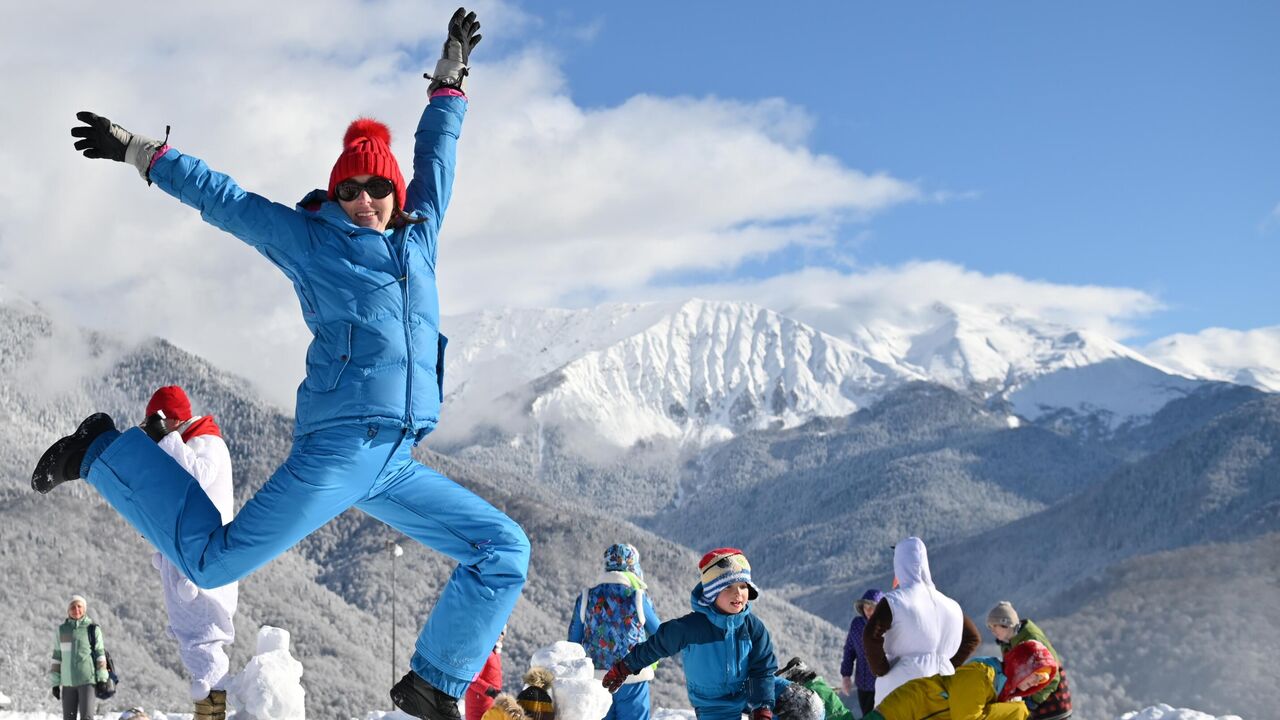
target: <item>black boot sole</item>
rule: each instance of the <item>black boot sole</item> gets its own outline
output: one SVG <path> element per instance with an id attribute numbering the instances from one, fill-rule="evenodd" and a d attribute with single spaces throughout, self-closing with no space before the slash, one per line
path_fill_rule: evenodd
<path id="1" fill-rule="evenodd" d="M 76 449 L 87 449 L 88 445 L 99 435 L 109 429 L 116 429 L 111 417 L 103 413 L 96 413 L 85 419 L 73 434 L 63 437 L 53 444 L 40 458 L 32 475 L 31 485 L 34 490 L 42 494 L 46 494 L 59 485 L 79 478 L 79 467 L 67 468 L 69 456 Z"/>

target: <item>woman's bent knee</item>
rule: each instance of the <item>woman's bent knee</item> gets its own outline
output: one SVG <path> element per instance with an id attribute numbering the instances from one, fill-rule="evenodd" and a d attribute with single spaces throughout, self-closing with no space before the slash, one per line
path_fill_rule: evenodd
<path id="1" fill-rule="evenodd" d="M 504 518 L 505 522 L 498 539 L 490 546 L 487 561 L 482 562 L 482 566 L 487 566 L 487 574 L 503 575 L 511 580 L 510 584 L 523 584 L 527 577 L 531 548 L 530 540 L 519 524 L 509 518 Z"/>

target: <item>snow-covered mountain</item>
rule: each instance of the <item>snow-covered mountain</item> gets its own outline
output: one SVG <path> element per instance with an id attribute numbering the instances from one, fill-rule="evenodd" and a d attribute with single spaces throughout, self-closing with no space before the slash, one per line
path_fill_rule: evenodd
<path id="1" fill-rule="evenodd" d="M 812 418 L 843 416 L 868 405 L 906 382 L 924 379 L 1007 406 L 1023 418 L 1087 417 L 1109 429 L 1148 415 L 1204 383 L 1179 374 L 1104 336 L 1021 315 L 978 307 L 935 304 L 906 323 L 829 321 L 821 328 L 752 304 L 693 299 L 682 303 L 607 305 L 585 310 L 505 310 L 452 317 L 444 324 L 451 337 L 446 385 L 448 413 L 455 430 L 516 419 L 588 430 L 591 436 L 625 448 L 641 440 L 662 439 L 698 444 L 725 439 L 748 429 L 796 426 Z"/>
<path id="2" fill-rule="evenodd" d="M 1280 325 L 1244 331 L 1216 328 L 1210 328 L 1196 334 L 1175 334 L 1155 341 L 1143 349 L 1148 355 L 1165 365 L 1192 376 L 1252 386 L 1269 392 L 1280 392 Z"/>
<path id="3" fill-rule="evenodd" d="M 452 332 L 446 386 L 451 423 L 471 408 L 492 408 L 501 397 L 541 422 L 572 428 L 589 428 L 593 434 L 623 448 L 643 439 L 668 438 L 697 443 L 724 438 L 744 429 L 794 426 L 813 417 L 850 414 L 888 389 L 922 376 L 801 323 L 752 304 L 692 300 L 677 304 L 609 305 L 582 311 L 501 311 L 451 318 L 445 328 Z"/>

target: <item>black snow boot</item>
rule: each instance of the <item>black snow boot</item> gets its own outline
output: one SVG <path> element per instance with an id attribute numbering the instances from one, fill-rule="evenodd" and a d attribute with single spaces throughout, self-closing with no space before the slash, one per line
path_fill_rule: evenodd
<path id="1" fill-rule="evenodd" d="M 397 708 L 414 717 L 426 720 L 462 720 L 457 708 L 457 700 L 428 683 L 411 670 L 390 690 L 390 697 Z"/>
<path id="2" fill-rule="evenodd" d="M 63 437 L 53 444 L 41 457 L 32 475 L 31 487 L 38 492 L 46 494 L 59 484 L 79 479 L 81 466 L 90 444 L 103 433 L 117 429 L 111 417 L 104 413 L 95 413 L 84 420 L 73 434 Z"/>
<path id="3" fill-rule="evenodd" d="M 804 685 L 816 678 L 817 674 L 810 668 L 798 657 L 792 657 L 784 667 L 779 670 L 774 674 L 797 684 Z"/>

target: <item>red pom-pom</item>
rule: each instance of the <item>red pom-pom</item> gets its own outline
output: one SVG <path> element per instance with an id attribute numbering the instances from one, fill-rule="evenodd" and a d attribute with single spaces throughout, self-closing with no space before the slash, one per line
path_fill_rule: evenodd
<path id="1" fill-rule="evenodd" d="M 344 147 L 349 146 L 358 140 L 365 138 L 372 140 L 377 140 L 389 146 L 391 142 L 391 135 L 388 127 L 377 119 L 361 117 L 357 119 L 350 124 L 344 136 Z"/>

